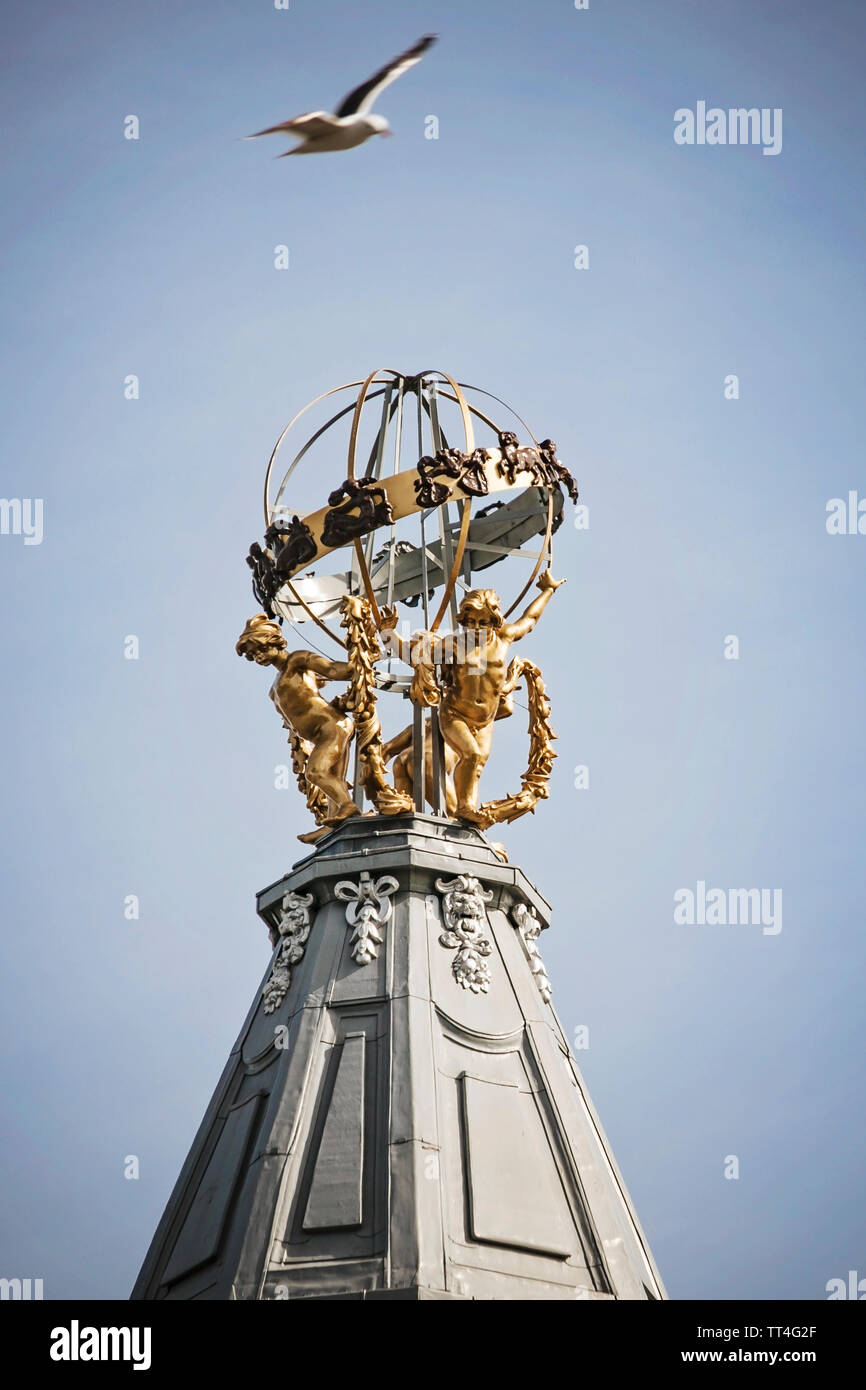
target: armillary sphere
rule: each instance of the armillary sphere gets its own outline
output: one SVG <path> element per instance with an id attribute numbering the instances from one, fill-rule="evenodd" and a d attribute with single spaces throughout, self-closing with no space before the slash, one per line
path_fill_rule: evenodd
<path id="1" fill-rule="evenodd" d="M 411 375 L 381 368 L 363 379 L 327 391 L 299 411 L 279 437 L 268 464 L 264 485 L 265 544 L 253 543 L 248 558 L 255 596 L 264 611 L 249 621 L 237 649 L 251 660 L 278 667 L 271 694 L 289 732 L 299 782 L 322 832 L 371 803 L 378 815 L 430 808 L 434 815 L 453 815 L 481 827 L 521 815 L 545 795 L 553 755 L 546 697 L 539 669 L 522 657 L 504 663 L 510 645 L 531 630 L 559 582 L 551 578 L 552 538 L 563 519 L 564 491 L 576 502 L 577 486 L 550 439 L 536 440 L 520 417 L 498 398 L 437 370 Z M 530 717 L 530 762 L 519 794 L 480 804 L 477 784 L 490 750 L 493 722 L 511 713 L 518 680 L 526 680 Z M 414 704 L 413 724 L 384 743 L 375 699 L 381 691 L 400 692 Z M 472 587 L 475 576 L 512 559 L 528 566 L 507 609 L 494 589 Z M 279 465 L 300 420 L 326 416 L 298 446 L 272 496 Z M 305 629 L 309 650 L 289 652 L 279 624 Z M 317 690 L 330 680 L 350 680 L 346 694 L 327 703 Z M 535 583 L 540 592 L 520 618 L 509 621 Z M 337 465 L 339 433 L 348 437 L 345 466 Z M 319 646 L 325 635 L 342 652 L 331 659 Z M 353 779 L 346 777 L 350 743 L 356 748 Z M 314 732 L 330 719 L 336 721 L 327 738 Z M 387 784 L 385 768 L 394 760 L 394 785 Z M 398 604 L 406 609 L 400 636 Z M 304 693 L 315 692 L 315 711 Z"/>

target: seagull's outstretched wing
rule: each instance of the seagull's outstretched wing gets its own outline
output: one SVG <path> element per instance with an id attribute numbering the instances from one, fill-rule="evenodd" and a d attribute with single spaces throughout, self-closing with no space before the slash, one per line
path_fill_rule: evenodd
<path id="1" fill-rule="evenodd" d="M 364 114 L 369 111 L 382 91 L 386 87 L 419 61 L 428 48 L 436 41 L 437 35 L 426 35 L 411 48 L 394 59 L 345 97 L 336 112 L 337 117 L 344 117 L 355 114 Z"/>
<path id="2" fill-rule="evenodd" d="M 309 139 L 315 139 L 330 133 L 336 128 L 337 124 L 335 117 L 323 111 L 317 111 L 300 115 L 283 123 L 262 130 L 244 138 L 249 139 L 275 133 L 303 136 Z"/>

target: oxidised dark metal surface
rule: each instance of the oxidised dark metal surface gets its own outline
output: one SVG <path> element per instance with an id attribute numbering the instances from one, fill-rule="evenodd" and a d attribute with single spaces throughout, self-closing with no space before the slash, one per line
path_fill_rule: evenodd
<path id="1" fill-rule="evenodd" d="M 383 487 L 373 479 L 347 479 L 327 497 L 330 509 L 325 515 L 321 536 L 322 544 L 328 547 L 338 547 L 379 527 L 393 522 L 392 508 Z"/>

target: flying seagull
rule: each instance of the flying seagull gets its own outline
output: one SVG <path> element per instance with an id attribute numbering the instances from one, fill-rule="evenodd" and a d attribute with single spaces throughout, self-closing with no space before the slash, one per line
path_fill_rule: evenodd
<path id="1" fill-rule="evenodd" d="M 270 134 L 283 134 L 299 137 L 300 142 L 280 156 L 334 152 L 349 149 L 362 143 L 373 135 L 391 135 L 392 131 L 386 119 L 378 114 L 371 114 L 371 109 L 380 94 L 386 87 L 419 61 L 428 48 L 435 42 L 437 35 L 426 35 L 412 47 L 394 59 L 346 96 L 334 114 L 320 111 L 306 113 L 245 138 L 251 139 Z"/>

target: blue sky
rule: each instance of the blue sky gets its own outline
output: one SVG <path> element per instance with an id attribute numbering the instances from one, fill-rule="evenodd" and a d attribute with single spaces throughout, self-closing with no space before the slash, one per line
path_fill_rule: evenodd
<path id="1" fill-rule="evenodd" d="M 43 544 L 0 535 L 4 603 L 4 887 L 0 1275 L 44 1278 L 46 1297 L 125 1297 L 267 960 L 266 932 L 253 913 L 254 893 L 292 864 L 305 818 L 295 796 L 272 785 L 284 748 L 260 672 L 237 659 L 233 643 L 253 608 L 243 555 L 261 530 L 260 485 L 273 440 L 307 398 L 380 365 L 442 368 L 513 402 L 539 437 L 554 436 L 590 510 L 590 530 L 559 532 L 555 568 L 569 580 L 524 650 L 544 666 L 559 737 L 552 801 L 506 832 L 510 852 L 557 909 L 542 949 L 565 1029 L 589 1026 L 591 1046 L 577 1056 L 673 1298 L 824 1298 L 826 1281 L 866 1267 L 863 1190 L 864 602 L 865 535 L 828 536 L 826 502 L 866 488 L 863 454 L 862 8 L 856 4 L 620 3 L 461 4 L 238 3 L 109 5 L 83 2 L 75 7 L 9 6 L 3 63 L 4 201 L 3 497 L 44 499 Z M 341 156 L 274 162 L 279 146 L 238 137 L 303 110 L 331 105 L 388 57 L 430 30 L 441 42 L 381 100 L 396 135 Z M 697 104 L 783 109 L 783 151 L 674 144 L 674 111 Z M 675 924 L 673 894 L 697 885 L 783 889 L 783 930 Z M 513 782 L 522 741 L 508 730 L 487 781 Z M 140 920 L 124 920 L 124 897 L 140 895 Z M 574 790 L 574 765 L 589 765 L 590 789 Z M 290 270 L 274 270 L 275 245 L 290 247 Z M 140 117 L 140 140 L 122 138 L 127 114 Z M 126 635 L 140 638 L 140 660 L 123 659 Z M 140 400 L 123 398 L 127 374 L 140 377 Z M 140 1180 L 123 1179 L 127 1154 L 139 1156 Z M 589 270 L 574 269 L 575 245 L 589 246 Z M 724 379 L 739 376 L 739 400 L 724 399 Z M 724 1179 L 726 1155 L 739 1157 L 740 1178 Z M 726 636 L 739 637 L 739 660 L 724 659 Z M 423 138 L 428 115 L 439 117 L 439 140 Z"/>

